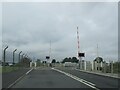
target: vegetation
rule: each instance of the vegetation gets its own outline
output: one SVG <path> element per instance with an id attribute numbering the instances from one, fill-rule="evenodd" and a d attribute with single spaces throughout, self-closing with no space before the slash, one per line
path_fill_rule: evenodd
<path id="1" fill-rule="evenodd" d="M 56 60 L 54 59 L 53 58 L 52 63 L 56 63 Z"/>
<path id="2" fill-rule="evenodd" d="M 63 63 L 67 62 L 78 63 L 79 60 L 75 57 L 70 58 L 72 57 L 67 58 L 67 56 L 64 60 L 63 58 L 62 64 Z"/>
<path id="3" fill-rule="evenodd" d="M 27 58 L 23 58 L 20 63 L 17 64 L 23 67 L 29 67 L 30 65 L 31 60 Z"/>
<path id="4" fill-rule="evenodd" d="M 9 66 L 5 66 L 5 67 L 0 68 L 1 69 L 0 72 L 4 73 L 11 72 L 15 71 L 19 69 L 19 67 L 11 66 L 13 67 Z"/>
<path id="5" fill-rule="evenodd" d="M 22 62 L 16 63 L 12 64 L 14 65 L 10 65 L 7 63 L 4 65 L 6 66 L 0 67 L 0 73 L 4 73 L 11 72 L 18 70 L 22 67 L 22 68 L 25 67 L 29 67 L 30 63 L 30 59 L 26 58 L 24 58 L 20 61 Z"/>

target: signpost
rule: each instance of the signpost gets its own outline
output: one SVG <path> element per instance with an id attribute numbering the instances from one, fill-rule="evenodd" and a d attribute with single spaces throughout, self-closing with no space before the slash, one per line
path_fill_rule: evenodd
<path id="1" fill-rule="evenodd" d="M 50 60 L 50 56 L 46 56 L 47 61 L 49 58 Z"/>
<path id="2" fill-rule="evenodd" d="M 82 57 L 85 57 L 85 53 L 78 53 L 78 56 L 80 60 L 79 63 L 79 69 L 82 69 Z"/>

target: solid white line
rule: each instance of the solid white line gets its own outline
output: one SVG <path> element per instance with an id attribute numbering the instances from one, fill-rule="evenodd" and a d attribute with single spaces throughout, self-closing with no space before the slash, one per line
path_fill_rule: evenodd
<path id="1" fill-rule="evenodd" d="M 21 79 L 22 79 L 25 74 L 27 75 L 28 74 L 33 70 L 33 68 L 31 69 L 23 75 L 20 77 L 14 82 L 7 87 L 8 88 L 10 88 L 15 84 Z"/>
<path id="2" fill-rule="evenodd" d="M 82 72 L 93 74 L 102 76 L 109 77 L 113 78 L 120 79 L 120 77 L 113 76 L 105 74 L 104 76 L 104 74 L 94 73 L 94 72 L 82 71 L 78 69 L 75 68 L 75 70 Z"/>
<path id="3" fill-rule="evenodd" d="M 20 77 L 16 80 L 16 81 L 8 86 L 9 89 L 11 87 L 21 79 L 22 79 L 22 78 L 24 75 Z"/>
<path id="4" fill-rule="evenodd" d="M 26 75 L 30 73 L 33 69 L 34 68 L 30 69 L 27 73 L 26 71 Z"/>
<path id="5" fill-rule="evenodd" d="M 95 87 L 95 84 L 92 83 L 82 79 L 78 77 L 73 75 L 60 70 L 59 69 L 51 68 L 52 69 L 61 73 L 65 74 L 65 75 L 70 77 L 86 85 L 97 90 L 101 90 Z"/>

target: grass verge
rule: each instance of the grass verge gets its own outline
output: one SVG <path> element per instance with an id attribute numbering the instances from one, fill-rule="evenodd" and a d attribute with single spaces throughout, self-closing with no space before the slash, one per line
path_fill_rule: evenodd
<path id="1" fill-rule="evenodd" d="M 0 73 L 6 73 L 15 71 L 19 69 L 19 67 L 15 67 L 11 66 L 13 67 L 9 66 L 4 66 L 6 67 L 0 67 Z"/>

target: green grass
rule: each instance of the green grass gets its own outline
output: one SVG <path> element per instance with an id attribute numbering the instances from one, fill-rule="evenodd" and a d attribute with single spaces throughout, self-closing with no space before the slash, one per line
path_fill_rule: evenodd
<path id="1" fill-rule="evenodd" d="M 19 69 L 19 67 L 14 67 L 6 66 L 4 67 L 0 67 L 0 73 L 4 73 L 11 72 L 15 71 Z"/>

